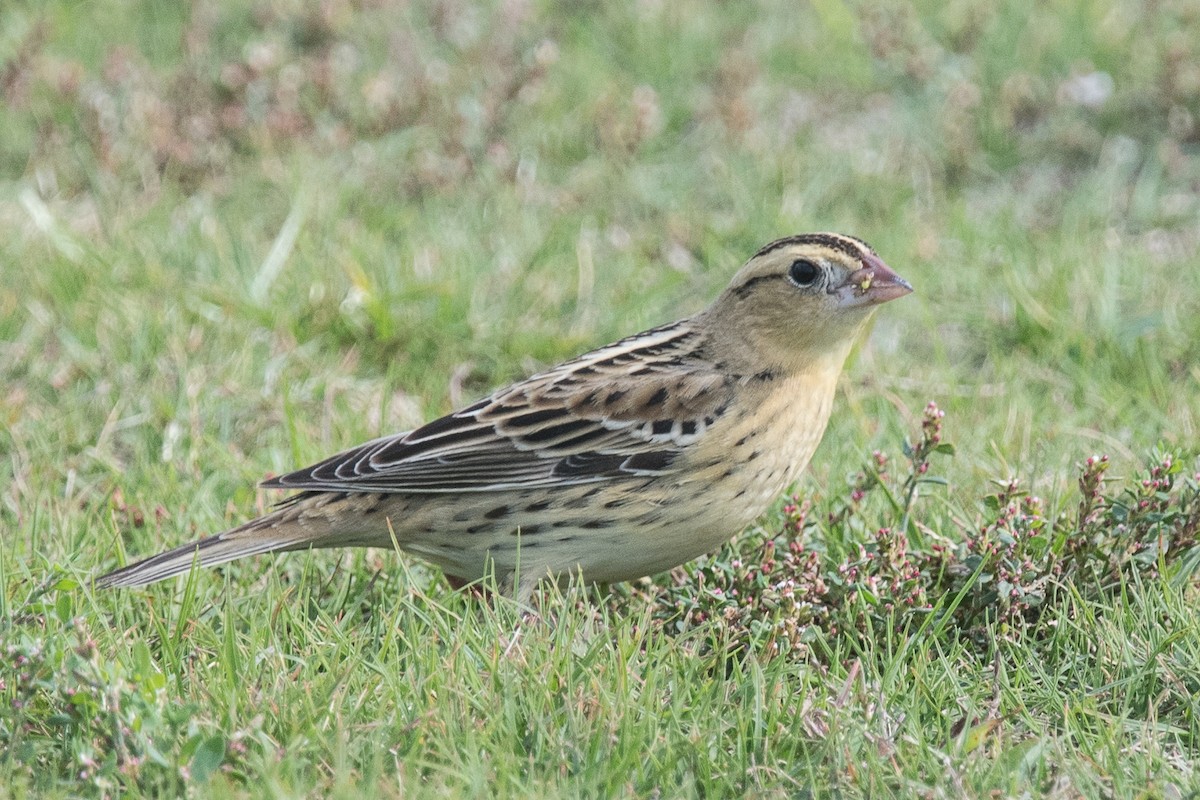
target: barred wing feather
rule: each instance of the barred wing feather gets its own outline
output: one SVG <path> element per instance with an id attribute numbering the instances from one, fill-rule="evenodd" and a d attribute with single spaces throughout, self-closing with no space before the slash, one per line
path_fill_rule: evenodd
<path id="1" fill-rule="evenodd" d="M 701 439 L 728 407 L 736 385 L 695 354 L 695 334 L 678 323 L 618 342 L 501 390 L 479 402 L 409 432 L 373 440 L 314 465 L 263 483 L 268 488 L 326 491 L 430 493 L 497 490 L 568 485 L 671 472 L 679 456 Z"/>

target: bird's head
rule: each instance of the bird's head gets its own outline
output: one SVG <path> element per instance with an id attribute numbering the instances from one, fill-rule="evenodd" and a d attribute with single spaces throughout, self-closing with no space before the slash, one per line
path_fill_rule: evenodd
<path id="1" fill-rule="evenodd" d="M 753 351 L 745 353 L 748 357 L 785 368 L 795 368 L 832 358 L 839 368 L 860 329 L 876 306 L 913 292 L 908 282 L 892 271 L 864 241 L 836 233 L 816 233 L 784 237 L 765 246 L 751 257 L 705 313 L 714 329 L 736 346 Z"/>

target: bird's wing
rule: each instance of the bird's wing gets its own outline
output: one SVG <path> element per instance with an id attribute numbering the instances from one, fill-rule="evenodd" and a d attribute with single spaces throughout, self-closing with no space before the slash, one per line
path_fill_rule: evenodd
<path id="1" fill-rule="evenodd" d="M 670 472 L 677 458 L 702 438 L 730 406 L 737 384 L 696 354 L 701 337 L 684 322 L 648 331 L 595 351 L 499 391 L 484 400 L 406 433 L 377 439 L 306 468 L 265 482 L 267 488 L 332 491 L 417 493 L 479 491 L 568 485 Z"/>

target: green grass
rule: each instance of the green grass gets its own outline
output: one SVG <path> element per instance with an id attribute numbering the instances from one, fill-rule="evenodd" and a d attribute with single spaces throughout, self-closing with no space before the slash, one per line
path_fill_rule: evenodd
<path id="1" fill-rule="evenodd" d="M 6 3 L 0 28 L 0 796 L 324 796 L 1186 796 L 1200 790 L 1200 643 L 1194 538 L 1200 419 L 1200 19 L 1189 3 L 989 2 L 640 3 L 217 3 L 170 10 L 155 2 Z M 796 493 L 813 504 L 802 524 L 780 504 L 737 546 L 651 584 L 544 597 L 544 624 L 458 594 L 414 560 L 379 551 L 257 559 L 141 591 L 93 592 L 92 575 L 244 519 L 272 501 L 254 482 L 367 438 L 402 429 L 585 348 L 702 308 L 754 248 L 779 235 L 823 228 L 862 235 L 918 292 L 883 309 L 849 366 L 828 435 Z M 936 454 L 913 506 L 896 505 L 929 400 L 941 407 L 954 455 Z M 776 537 L 815 555 L 802 603 L 747 566 Z M 904 531 L 922 602 L 906 606 L 891 590 L 880 526 Z M 1110 457 L 1095 520 L 1079 519 L 1081 464 L 1100 452 Z M 1139 483 L 1170 452 L 1177 472 L 1160 497 Z M 1015 605 L 995 590 L 1001 571 L 1028 557 Z M 856 564 L 884 587 L 867 593 L 837 569 Z M 889 453 L 894 475 L 875 481 L 872 451 Z M 935 569 L 934 543 L 966 571 Z M 994 561 L 971 558 L 986 540 L 1004 545 Z M 1020 486 L 1002 501 L 995 480 Z"/>

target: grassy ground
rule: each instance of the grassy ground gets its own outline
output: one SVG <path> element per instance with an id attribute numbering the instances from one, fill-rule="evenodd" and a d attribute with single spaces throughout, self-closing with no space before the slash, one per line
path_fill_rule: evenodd
<path id="1" fill-rule="evenodd" d="M 1181 797 L 1200 790 L 1200 622 L 1196 589 L 1200 404 L 1200 13 L 1186 0 L 904 3 L 537 3 L 63 2 L 4 4 L 0 28 L 0 796 L 360 796 L 922 796 Z M 884 310 L 850 365 L 831 427 L 805 480 L 734 547 L 650 584 L 544 597 L 546 625 L 451 592 L 435 573 L 390 552 L 262 558 L 142 591 L 93 592 L 97 572 L 244 519 L 270 502 L 254 481 L 367 438 L 399 430 L 581 349 L 703 307 L 754 247 L 776 236 L 823 228 L 861 235 L 919 291 Z"/>

